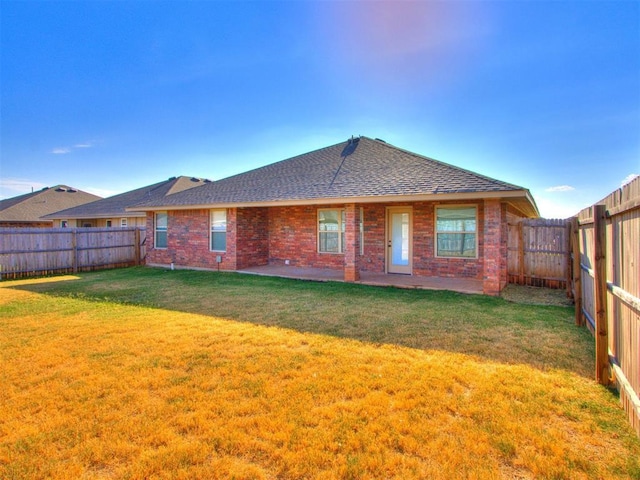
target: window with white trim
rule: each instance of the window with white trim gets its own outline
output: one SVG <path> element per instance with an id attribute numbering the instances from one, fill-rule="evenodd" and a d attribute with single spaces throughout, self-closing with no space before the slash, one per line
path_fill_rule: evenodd
<path id="1" fill-rule="evenodd" d="M 154 247 L 160 249 L 166 249 L 167 247 L 168 216 L 167 212 L 158 212 L 155 214 L 154 229 Z"/>
<path id="2" fill-rule="evenodd" d="M 436 207 L 436 256 L 443 257 L 477 258 L 477 208 L 473 206 L 456 206 L 454 207 Z"/>
<path id="3" fill-rule="evenodd" d="M 128 225 L 128 219 L 126 218 L 121 218 L 120 222 L 120 226 L 123 227 L 127 227 Z"/>
<path id="4" fill-rule="evenodd" d="M 213 251 L 226 252 L 227 234 L 227 212 L 225 208 L 221 210 L 211 210 L 210 217 L 210 226 L 211 230 L 210 241 L 210 250 Z"/>
<path id="5" fill-rule="evenodd" d="M 345 209 L 318 209 L 318 252 L 323 253 L 344 253 L 345 214 Z"/>

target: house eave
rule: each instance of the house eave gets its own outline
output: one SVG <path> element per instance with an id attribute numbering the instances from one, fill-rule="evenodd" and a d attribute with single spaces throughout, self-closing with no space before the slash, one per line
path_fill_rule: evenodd
<path id="1" fill-rule="evenodd" d="M 229 208 L 274 207 L 284 206 L 329 205 L 352 203 L 364 204 L 371 203 L 427 202 L 462 201 L 467 201 L 489 199 L 499 199 L 508 203 L 525 217 L 538 217 L 539 215 L 535 202 L 528 190 L 513 190 L 508 191 L 474 192 L 402 195 L 395 195 L 323 198 L 297 199 L 258 201 L 252 202 L 218 202 L 195 204 L 147 206 L 137 206 L 135 210 L 127 208 L 126 211 L 138 211 L 142 209 L 149 212 L 173 210 L 187 210 Z"/>
<path id="2" fill-rule="evenodd" d="M 29 224 L 46 222 L 50 222 L 52 221 L 44 218 L 40 219 L 18 219 L 2 218 L 1 220 L 0 218 L 0 223 L 8 223 L 25 224 Z"/>
<path id="3" fill-rule="evenodd" d="M 129 211 L 128 208 L 126 212 L 98 214 L 73 215 L 63 216 L 57 215 L 53 216 L 49 215 L 43 218 L 50 220 L 68 220 L 91 219 L 100 219 L 123 218 L 143 218 L 146 216 L 145 212 L 138 209 Z"/>

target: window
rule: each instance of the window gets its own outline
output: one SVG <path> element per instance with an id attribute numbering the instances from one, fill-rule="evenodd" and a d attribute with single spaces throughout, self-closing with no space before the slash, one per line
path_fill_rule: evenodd
<path id="1" fill-rule="evenodd" d="M 62 220 L 61 223 L 61 228 L 67 228 L 68 226 L 68 221 L 66 220 Z"/>
<path id="2" fill-rule="evenodd" d="M 106 220 L 106 227 L 110 228 L 111 226 L 112 228 L 112 220 Z"/>
<path id="3" fill-rule="evenodd" d="M 167 238 L 168 216 L 167 212 L 157 212 L 155 215 L 155 229 L 154 244 L 155 248 L 166 249 L 167 247 Z"/>
<path id="4" fill-rule="evenodd" d="M 344 209 L 320 209 L 318 212 L 318 251 L 322 253 L 343 253 L 344 249 L 345 215 Z"/>
<path id="5" fill-rule="evenodd" d="M 452 257 L 475 258 L 477 255 L 477 212 L 475 207 L 436 207 L 436 243 L 437 247 L 436 256 L 443 257 Z"/>
<path id="6" fill-rule="evenodd" d="M 121 218 L 120 222 L 120 226 L 122 227 L 126 227 L 128 226 L 128 222 L 127 218 Z"/>
<path id="7" fill-rule="evenodd" d="M 211 210 L 211 230 L 210 249 L 213 251 L 219 251 L 223 252 L 226 251 L 227 227 L 227 215 L 226 210 Z"/>

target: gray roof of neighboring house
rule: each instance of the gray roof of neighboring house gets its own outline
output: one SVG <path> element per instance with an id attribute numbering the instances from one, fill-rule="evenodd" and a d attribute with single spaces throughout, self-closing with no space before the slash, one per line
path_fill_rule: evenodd
<path id="1" fill-rule="evenodd" d="M 195 187 L 199 187 L 211 182 L 209 180 L 193 177 L 182 176 L 171 178 L 161 182 L 123 193 L 71 208 L 59 211 L 46 216 L 47 219 L 103 218 L 144 216 L 144 210 L 137 211 L 126 210 L 127 207 L 133 207 L 140 202 L 160 200 L 167 195 L 178 193 Z"/>
<path id="2" fill-rule="evenodd" d="M 47 187 L 35 192 L 14 197 L 8 199 L 0 200 L 0 222 L 27 223 L 39 222 L 45 220 L 47 215 L 56 211 L 95 201 L 101 198 L 101 197 L 64 185 L 57 185 L 53 187 Z"/>
<path id="3" fill-rule="evenodd" d="M 138 206 L 151 210 L 214 206 L 225 206 L 274 205 L 280 203 L 310 202 L 319 203 L 328 199 L 351 199 L 355 201 L 398 200 L 402 197 L 414 200 L 419 197 L 480 198 L 487 196 L 524 197 L 517 208 L 529 216 L 537 216 L 537 208 L 528 191 L 524 188 L 494 179 L 395 147 L 381 140 L 359 137 L 211 183 L 200 188 L 146 201 Z"/>

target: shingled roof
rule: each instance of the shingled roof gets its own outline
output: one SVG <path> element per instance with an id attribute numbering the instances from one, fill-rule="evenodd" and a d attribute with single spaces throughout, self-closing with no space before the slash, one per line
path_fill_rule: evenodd
<path id="1" fill-rule="evenodd" d="M 195 177 L 179 176 L 154 184 L 120 194 L 75 207 L 59 211 L 46 216 L 47 219 L 103 218 L 120 217 L 145 217 L 144 211 L 138 211 L 126 210 L 127 207 L 132 207 L 139 203 L 147 201 L 159 201 L 167 195 L 175 194 L 192 188 L 203 186 L 211 181 Z"/>
<path id="2" fill-rule="evenodd" d="M 205 186 L 141 203 L 138 207 L 148 210 L 253 206 L 269 206 L 285 204 L 341 203 L 347 201 L 360 202 L 437 200 L 483 198 L 508 198 L 514 207 L 526 216 L 538 216 L 537 208 L 528 190 L 460 168 L 393 146 L 381 140 L 359 137 L 211 183 Z"/>
<path id="3" fill-rule="evenodd" d="M 97 200 L 101 197 L 64 185 L 57 185 L 53 187 L 48 187 L 38 191 L 14 197 L 8 199 L 0 200 L 0 222 L 23 223 L 35 223 L 42 222 L 44 217 L 53 212 Z"/>

